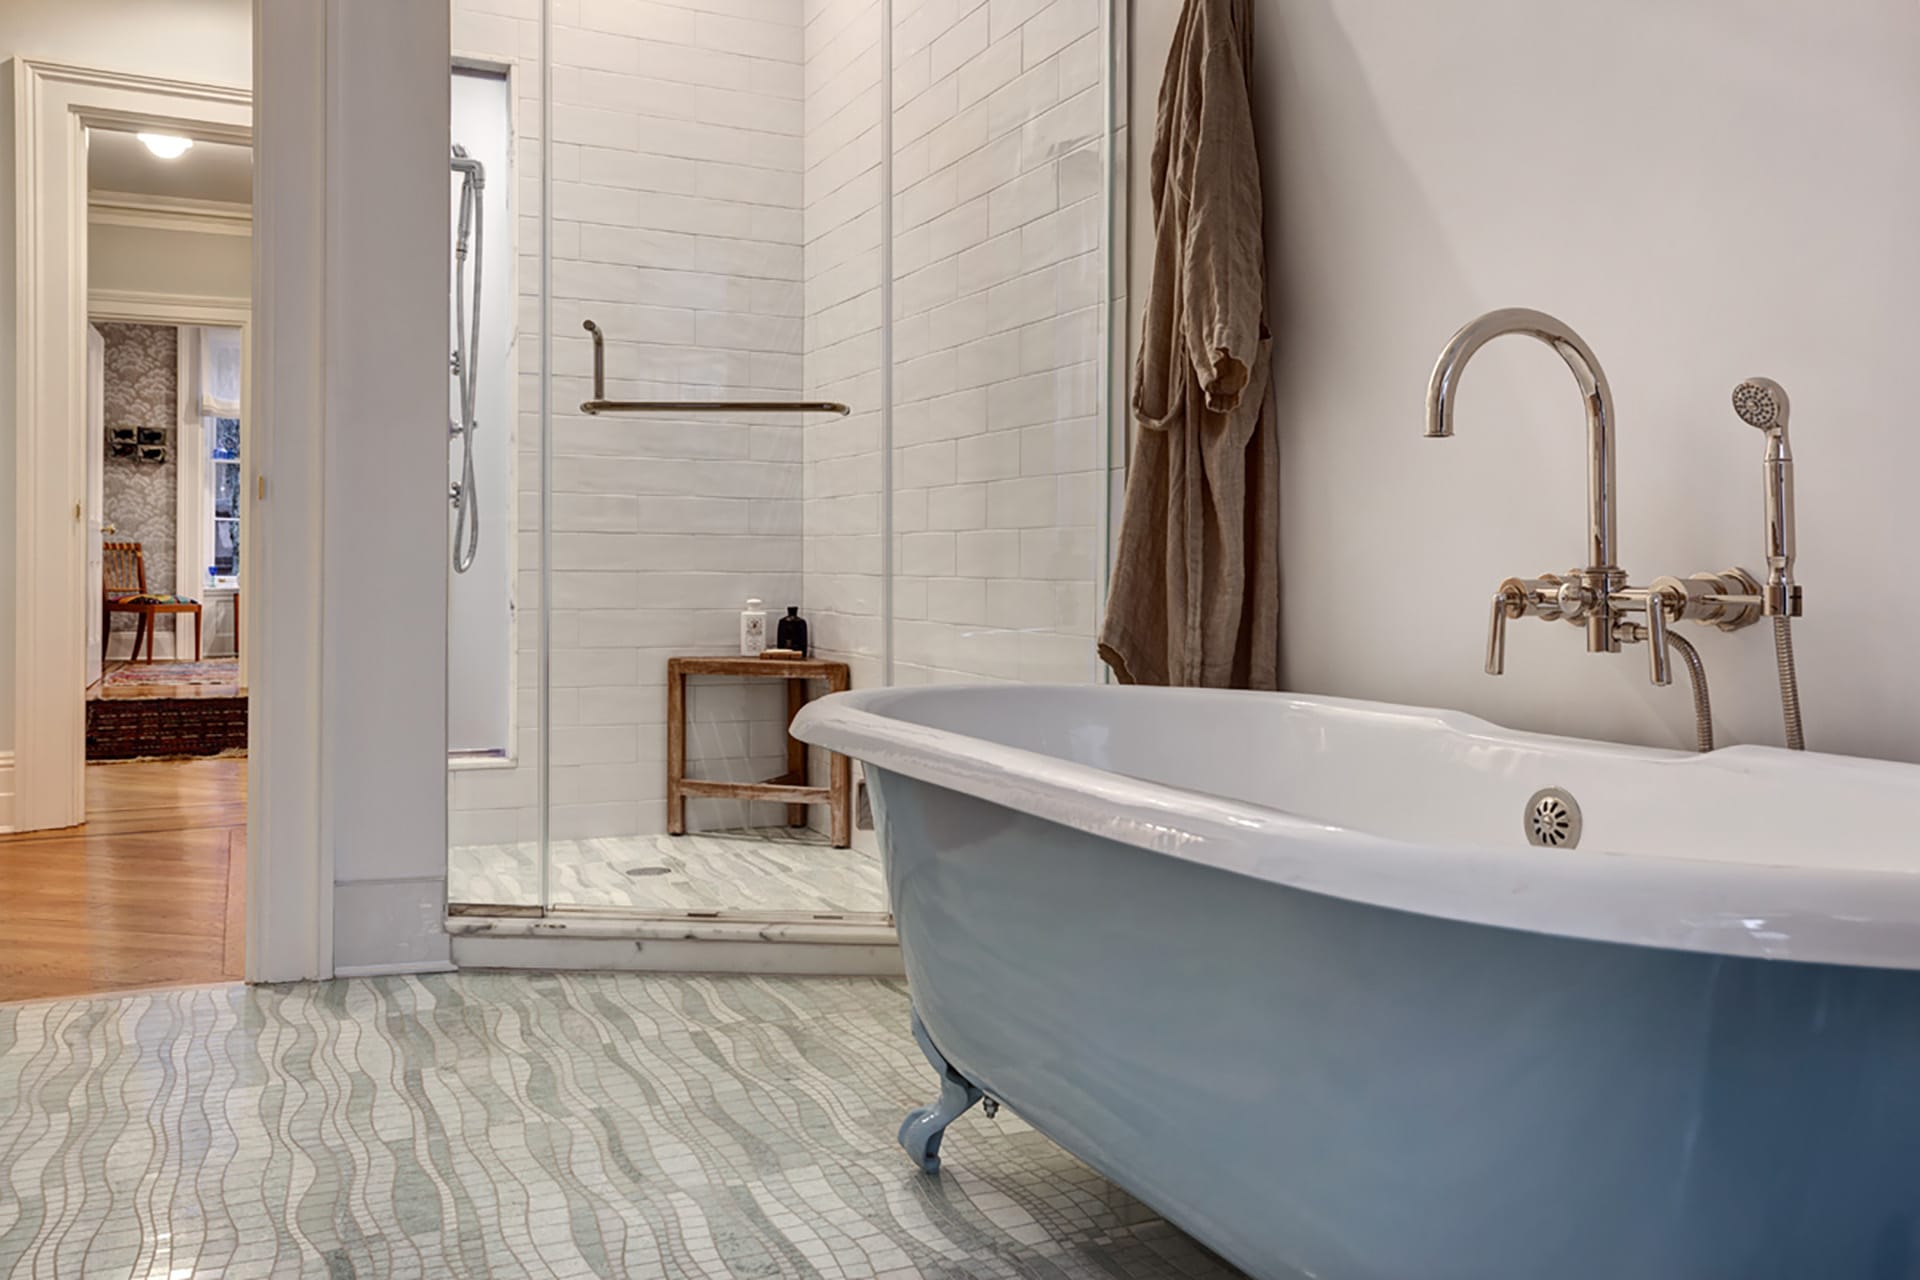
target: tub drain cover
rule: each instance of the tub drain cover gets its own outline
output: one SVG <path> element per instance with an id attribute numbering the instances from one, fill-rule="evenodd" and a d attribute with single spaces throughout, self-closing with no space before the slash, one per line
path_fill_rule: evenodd
<path id="1" fill-rule="evenodd" d="M 1577 846 L 1582 830 L 1581 810 L 1571 794 L 1561 788 L 1549 787 L 1537 792 L 1528 800 L 1523 817 L 1525 833 L 1530 844 L 1541 847 L 1570 848 Z"/>

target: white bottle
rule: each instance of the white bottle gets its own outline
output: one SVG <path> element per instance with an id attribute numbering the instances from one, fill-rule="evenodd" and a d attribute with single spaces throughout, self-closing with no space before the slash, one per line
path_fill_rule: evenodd
<path id="1" fill-rule="evenodd" d="M 767 646 L 766 614 L 761 607 L 762 601 L 758 598 L 748 598 L 746 609 L 740 614 L 740 652 L 743 657 L 758 657 Z"/>

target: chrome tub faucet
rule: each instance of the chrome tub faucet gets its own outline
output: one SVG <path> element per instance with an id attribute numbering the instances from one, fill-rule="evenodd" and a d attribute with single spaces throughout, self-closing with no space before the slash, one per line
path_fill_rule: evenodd
<path id="1" fill-rule="evenodd" d="M 1651 682 L 1662 687 L 1672 682 L 1671 653 L 1677 641 L 1694 686 L 1698 738 L 1703 750 L 1711 745 L 1711 729 L 1704 670 L 1689 644 L 1669 634 L 1669 624 L 1687 619 L 1731 632 L 1752 625 L 1763 616 L 1774 617 L 1790 746 L 1799 747 L 1799 714 L 1787 619 L 1801 613 L 1801 589 L 1792 581 L 1793 539 L 1792 462 L 1786 439 L 1787 400 L 1784 390 L 1768 379 L 1752 378 L 1735 389 L 1734 408 L 1741 420 L 1766 432 L 1766 526 L 1769 572 L 1764 584 L 1745 568 L 1654 579 L 1648 587 L 1633 587 L 1618 562 L 1614 404 L 1606 376 L 1590 347 L 1570 326 L 1540 310 L 1509 308 L 1489 312 L 1461 328 L 1443 348 L 1430 378 L 1426 402 L 1426 436 L 1439 439 L 1453 436 L 1454 400 L 1464 367 L 1484 344 L 1507 333 L 1529 336 L 1555 349 L 1572 372 L 1582 397 L 1587 431 L 1587 563 L 1564 573 L 1505 579 L 1492 597 L 1485 662 L 1488 674 L 1503 674 L 1507 621 L 1525 616 L 1583 626 L 1590 653 L 1619 652 L 1625 643 L 1647 642 Z"/>
<path id="2" fill-rule="evenodd" d="M 1579 387 L 1586 415 L 1589 523 L 1586 567 L 1572 572 L 1577 582 L 1559 616 L 1585 622 L 1589 652 L 1617 652 L 1621 646 L 1613 625 L 1620 615 L 1620 605 L 1614 598 L 1627 582 L 1616 562 L 1615 459 L 1612 395 L 1605 374 L 1590 348 L 1570 327 L 1544 312 L 1521 308 L 1508 308 L 1487 313 L 1459 330 L 1443 350 L 1431 376 L 1427 396 L 1426 436 L 1436 438 L 1453 436 L 1453 402 L 1461 373 L 1472 356 L 1491 339 L 1508 334 L 1523 334 L 1550 345 L 1566 362 Z M 1504 621 L 1497 621 L 1495 630 L 1504 641 Z M 1489 671 L 1497 675 L 1490 642 Z M 1568 587 L 1556 579 L 1556 590 Z"/>

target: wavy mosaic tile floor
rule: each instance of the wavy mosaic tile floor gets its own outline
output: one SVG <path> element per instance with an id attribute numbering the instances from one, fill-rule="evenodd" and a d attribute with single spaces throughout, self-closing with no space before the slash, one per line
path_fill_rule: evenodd
<path id="1" fill-rule="evenodd" d="M 0 1007 L 0 1273 L 18 1277 L 821 1277 L 841 1280 L 1233 1277 L 1232 1270 L 1003 1110 L 995 1121 L 972 1112 L 949 1133 L 943 1174 L 925 1178 L 892 1143 L 903 1111 L 931 1097 L 931 1074 L 909 1037 L 904 987 L 871 980 L 467 974 L 263 988 L 226 987 Z"/>

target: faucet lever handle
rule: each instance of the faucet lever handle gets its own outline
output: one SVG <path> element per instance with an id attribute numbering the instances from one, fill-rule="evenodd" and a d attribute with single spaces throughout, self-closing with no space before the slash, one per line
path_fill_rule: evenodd
<path id="1" fill-rule="evenodd" d="M 1662 590 L 1655 590 L 1648 593 L 1646 605 L 1647 629 L 1651 683 L 1663 687 L 1671 684 L 1672 679 L 1668 638 L 1668 594 Z"/>
<path id="2" fill-rule="evenodd" d="M 1497 676 L 1503 674 L 1506 636 L 1506 625 L 1509 618 L 1521 616 L 1526 608 L 1526 597 L 1514 581 L 1502 584 L 1493 596 L 1490 615 L 1485 664 L 1486 674 Z"/>

